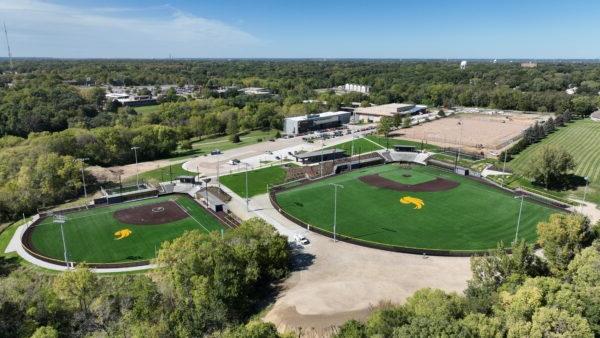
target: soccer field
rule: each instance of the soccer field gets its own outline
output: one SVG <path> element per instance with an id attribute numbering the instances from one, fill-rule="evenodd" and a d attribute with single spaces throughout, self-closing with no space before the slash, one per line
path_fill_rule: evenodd
<path id="1" fill-rule="evenodd" d="M 69 261 L 92 263 L 107 263 L 139 261 L 154 258 L 162 242 L 174 239 L 182 235 L 185 231 L 198 230 L 205 232 L 220 231 L 225 228 L 221 223 L 190 198 L 182 195 L 170 195 L 161 197 L 91 209 L 66 214 L 67 220 L 63 226 Z M 63 244 L 61 236 L 60 225 L 53 222 L 53 217 L 48 217 L 32 230 L 31 237 L 31 244 L 38 254 L 63 261 Z M 169 217 L 156 220 L 159 215 L 152 215 L 152 209 L 161 210 L 156 205 L 167 206 L 165 212 L 178 213 L 179 219 L 169 221 Z M 138 216 L 130 223 L 124 222 L 122 218 L 129 219 L 133 216 Z"/>
<path id="2" fill-rule="evenodd" d="M 588 119 L 576 121 L 565 127 L 560 128 L 537 144 L 532 145 L 523 151 L 508 164 L 515 170 L 522 172 L 527 166 L 529 160 L 535 152 L 539 150 L 541 146 L 548 145 L 557 145 L 565 149 L 573 156 L 576 163 L 575 174 L 579 175 L 583 177 L 587 176 L 593 184 L 600 184 L 600 123 Z"/>
<path id="3" fill-rule="evenodd" d="M 337 219 L 337 233 L 362 241 L 397 247 L 453 251 L 479 251 L 494 248 L 500 240 L 509 245 L 515 237 L 520 201 L 510 194 L 468 178 L 432 167 L 414 166 L 409 170 L 393 164 L 362 169 L 280 192 L 276 196 L 277 202 L 286 212 L 308 224 L 328 232 L 333 232 L 334 190 L 330 183 L 342 184 L 343 188 L 338 190 Z M 536 238 L 536 224 L 558 210 L 525 200 L 518 238 L 533 242 Z M 398 189 L 385 188 L 364 182 L 368 177 L 375 178 L 377 184 L 396 185 Z"/>

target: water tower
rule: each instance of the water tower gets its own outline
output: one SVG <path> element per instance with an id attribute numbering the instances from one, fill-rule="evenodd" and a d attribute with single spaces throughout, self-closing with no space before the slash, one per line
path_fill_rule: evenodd
<path id="1" fill-rule="evenodd" d="M 468 61 L 464 60 L 462 61 L 461 61 L 460 65 L 460 69 L 462 70 L 466 69 L 467 63 L 467 62 Z"/>

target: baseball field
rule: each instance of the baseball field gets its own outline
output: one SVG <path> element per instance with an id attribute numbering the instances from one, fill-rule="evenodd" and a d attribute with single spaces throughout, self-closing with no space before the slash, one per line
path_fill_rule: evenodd
<path id="1" fill-rule="evenodd" d="M 508 246 L 515 238 L 521 198 L 466 177 L 429 166 L 400 167 L 397 163 L 358 170 L 280 192 L 275 197 L 282 209 L 292 216 L 310 225 L 331 233 L 333 229 L 334 203 L 334 187 L 330 184 L 339 184 L 337 199 L 337 233 L 359 241 L 392 247 L 453 251 L 479 251 L 494 248 L 501 241 Z M 525 199 L 517 238 L 533 242 L 536 238 L 536 226 L 539 221 L 547 219 L 549 215 L 559 211 Z"/>
<path id="2" fill-rule="evenodd" d="M 172 195 L 68 213 L 63 227 L 68 260 L 73 262 L 102 263 L 130 262 L 153 259 L 162 242 L 171 240 L 180 236 L 186 231 L 199 230 L 205 232 L 220 231 L 225 227 L 191 198 L 181 195 Z M 61 234 L 60 224 L 54 222 L 56 217 L 49 216 L 31 230 L 27 244 L 37 253 L 53 259 L 64 260 L 63 240 Z"/>

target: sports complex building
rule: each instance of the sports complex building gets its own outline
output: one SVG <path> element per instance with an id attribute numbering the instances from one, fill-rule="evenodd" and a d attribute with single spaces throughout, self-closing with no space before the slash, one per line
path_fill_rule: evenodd
<path id="1" fill-rule="evenodd" d="M 283 133 L 287 135 L 298 135 L 321 130 L 339 127 L 350 122 L 351 113 L 344 111 L 338 111 L 336 112 L 328 112 L 317 114 L 312 114 L 301 116 L 285 118 L 283 125 Z"/>

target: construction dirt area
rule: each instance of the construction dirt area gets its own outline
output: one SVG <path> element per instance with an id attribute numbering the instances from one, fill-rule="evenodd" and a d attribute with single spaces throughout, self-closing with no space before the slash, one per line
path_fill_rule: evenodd
<path id="1" fill-rule="evenodd" d="M 401 129 L 391 134 L 394 137 L 433 144 L 445 147 L 462 147 L 471 152 L 482 152 L 486 155 L 495 155 L 507 146 L 519 139 L 522 132 L 537 121 L 543 121 L 547 118 L 539 114 L 521 114 L 515 113 L 491 114 L 470 114 L 459 114 L 429 122 L 406 129 Z"/>
<path id="2" fill-rule="evenodd" d="M 284 282 L 275 304 L 263 319 L 275 324 L 281 332 L 292 331 L 303 337 L 328 337 L 336 332 L 336 327 L 351 319 L 364 320 L 372 311 L 383 303 L 402 303 L 416 291 L 424 287 L 438 288 L 448 292 L 460 293 L 467 287 L 467 280 L 471 277 L 469 257 L 436 257 L 399 253 L 369 248 L 338 241 L 334 243 L 332 239 L 316 234 L 309 234 L 310 243 L 301 253 L 296 255 L 295 272 Z"/>

